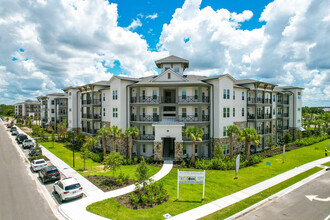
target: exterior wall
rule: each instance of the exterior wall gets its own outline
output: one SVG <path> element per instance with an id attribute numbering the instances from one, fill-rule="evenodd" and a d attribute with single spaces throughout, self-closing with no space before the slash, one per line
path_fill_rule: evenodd
<path id="1" fill-rule="evenodd" d="M 79 127 L 78 121 L 78 113 L 80 113 L 80 108 L 79 110 L 78 105 L 80 101 L 80 96 L 78 95 L 79 91 L 78 89 L 69 89 L 68 92 L 68 126 L 69 130 L 71 130 Z"/>
<path id="2" fill-rule="evenodd" d="M 182 65 L 183 64 L 162 64 L 161 72 L 164 72 L 165 70 L 165 68 L 169 68 L 174 71 L 175 67 L 178 67 L 179 69 L 179 70 L 178 74 L 183 75 L 183 70 L 184 72 Z"/>
<path id="3" fill-rule="evenodd" d="M 174 126 L 168 126 L 170 125 L 165 126 L 157 125 L 155 127 L 155 141 L 158 142 L 162 142 L 162 138 L 164 137 L 168 137 L 175 138 L 175 141 L 180 142 L 182 141 L 182 126 L 178 125 Z"/>
<path id="4" fill-rule="evenodd" d="M 289 123 L 289 127 L 295 127 L 293 128 L 301 127 L 302 121 L 302 90 L 300 89 L 290 89 L 290 91 L 294 93 L 290 96 L 289 101 L 289 110 L 290 108 L 289 115 L 290 120 Z M 300 96 L 299 94 L 300 92 Z"/>
<path id="5" fill-rule="evenodd" d="M 102 121 L 105 122 L 109 122 L 110 125 L 111 106 L 110 102 L 109 100 L 111 99 L 110 92 L 110 88 L 108 89 L 101 90 L 102 96 Z"/>

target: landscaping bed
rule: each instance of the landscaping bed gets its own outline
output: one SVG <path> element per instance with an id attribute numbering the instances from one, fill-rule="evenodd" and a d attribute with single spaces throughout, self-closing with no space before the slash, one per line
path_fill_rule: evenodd
<path id="1" fill-rule="evenodd" d="M 135 181 L 131 179 L 124 180 L 123 182 L 119 182 L 118 179 L 118 178 L 106 176 L 96 175 L 92 175 L 94 176 L 86 176 L 86 178 L 90 181 L 96 186 L 103 191 L 106 192 L 117 189 L 125 187 L 135 183 Z"/>

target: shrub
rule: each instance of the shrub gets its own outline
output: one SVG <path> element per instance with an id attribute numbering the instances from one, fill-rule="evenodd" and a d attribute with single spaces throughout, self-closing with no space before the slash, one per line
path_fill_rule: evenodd
<path id="1" fill-rule="evenodd" d="M 138 196 L 134 193 L 132 193 L 129 200 L 130 200 L 130 201 L 134 208 L 137 208 L 138 206 L 139 200 Z"/>
<path id="2" fill-rule="evenodd" d="M 92 153 L 91 158 L 94 162 L 102 163 L 103 159 L 103 153 Z"/>
<path id="3" fill-rule="evenodd" d="M 145 187 L 145 182 L 148 178 L 148 175 L 149 169 L 146 165 L 144 158 L 143 157 L 141 162 L 138 166 L 135 174 L 137 178 L 137 182 L 141 184 L 142 182 Z"/>
<path id="4" fill-rule="evenodd" d="M 182 167 L 185 167 L 186 166 L 186 162 L 183 160 L 181 164 Z"/>

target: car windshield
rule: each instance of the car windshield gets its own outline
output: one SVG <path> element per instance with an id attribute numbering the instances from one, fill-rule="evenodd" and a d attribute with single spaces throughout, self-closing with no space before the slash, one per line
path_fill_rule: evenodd
<path id="1" fill-rule="evenodd" d="M 80 187 L 80 184 L 78 183 L 76 184 L 75 184 L 68 186 L 65 187 L 65 190 L 71 190 L 76 189 Z"/>
<path id="2" fill-rule="evenodd" d="M 52 171 L 47 171 L 47 174 L 54 174 L 58 172 L 58 170 L 50 170 Z"/>
<path id="3" fill-rule="evenodd" d="M 34 163 L 39 164 L 45 163 L 45 161 L 37 161 Z"/>
<path id="4" fill-rule="evenodd" d="M 29 142 L 33 142 L 30 140 L 25 140 L 25 143 Z"/>

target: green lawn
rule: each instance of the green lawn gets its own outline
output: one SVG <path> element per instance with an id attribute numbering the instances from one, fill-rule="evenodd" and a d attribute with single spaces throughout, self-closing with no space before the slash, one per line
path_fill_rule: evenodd
<path id="1" fill-rule="evenodd" d="M 84 161 L 80 158 L 80 154 L 79 152 L 75 152 L 75 165 L 74 169 L 79 172 L 82 176 L 97 175 L 112 176 L 113 173 L 110 170 L 106 171 L 103 170 L 103 165 L 99 163 L 95 162 L 90 159 L 86 159 L 86 171 L 83 170 L 84 166 Z M 46 148 L 66 163 L 72 167 L 73 162 L 72 155 L 72 150 L 67 148 L 63 143 L 55 143 L 55 147 L 53 149 L 53 143 L 51 142 L 41 142 L 40 144 Z M 138 165 L 125 165 L 120 168 L 122 172 L 129 175 L 131 179 L 135 179 L 135 173 L 137 166 Z M 149 175 L 151 176 L 155 174 L 161 169 L 160 167 L 148 166 L 149 170 Z M 120 170 L 116 170 L 116 175 L 120 174 Z"/>
<path id="2" fill-rule="evenodd" d="M 322 164 L 322 165 L 330 167 L 330 162 L 329 162 Z"/>
<path id="3" fill-rule="evenodd" d="M 165 187 L 169 194 L 169 201 L 153 208 L 142 210 L 137 210 L 129 209 L 120 205 L 112 198 L 95 203 L 88 206 L 87 210 L 94 213 L 108 218 L 117 219 L 164 219 L 163 214 L 169 213 L 173 216 L 183 212 L 231 194 L 284 172 L 304 164 L 324 157 L 324 153 L 323 146 L 328 144 L 330 140 L 326 140 L 316 144 L 291 151 L 286 153 L 286 162 L 282 164 L 282 155 L 278 155 L 264 160 L 259 164 L 239 170 L 238 175 L 238 179 L 234 179 L 235 171 L 206 170 L 206 177 L 205 200 L 201 201 L 202 195 L 202 185 L 184 184 L 180 184 L 180 200 L 176 201 L 177 191 L 177 169 L 173 169 L 169 174 L 160 181 L 164 182 Z M 266 162 L 271 162 L 270 166 L 266 165 Z M 184 169 L 187 170 L 195 170 L 193 169 Z"/>
<path id="4" fill-rule="evenodd" d="M 247 208 L 260 201 L 265 199 L 270 196 L 296 183 L 321 170 L 323 168 L 315 167 L 311 169 L 300 174 L 285 181 L 265 190 L 252 196 L 241 201 L 237 203 L 220 210 L 201 219 L 216 219 L 214 220 L 220 219 L 224 219 L 229 217 Z"/>

